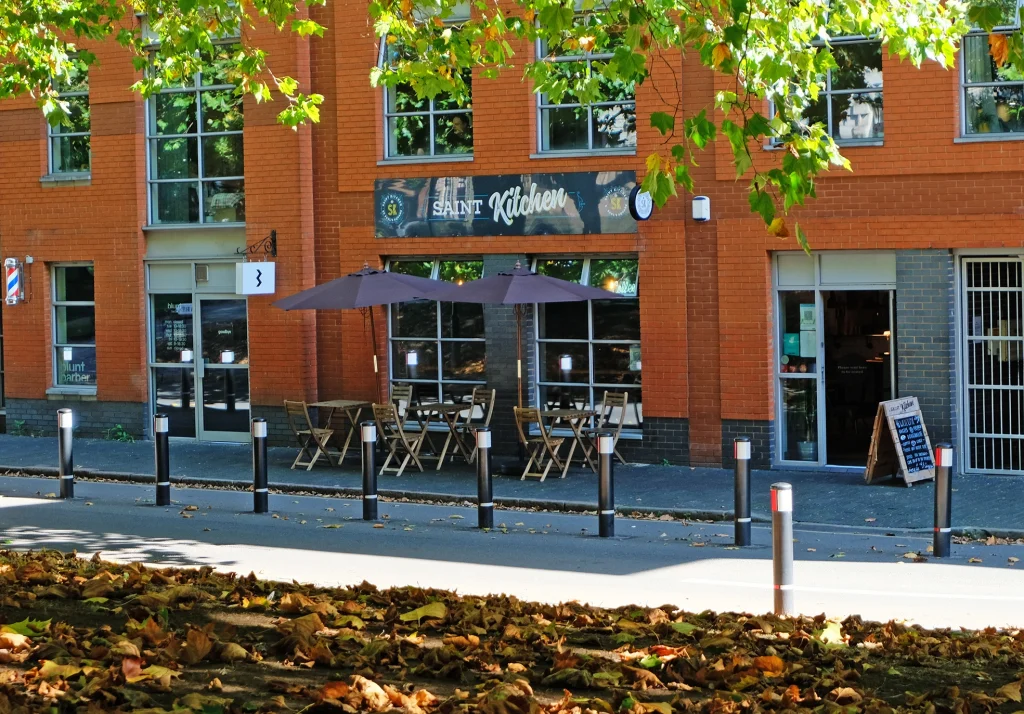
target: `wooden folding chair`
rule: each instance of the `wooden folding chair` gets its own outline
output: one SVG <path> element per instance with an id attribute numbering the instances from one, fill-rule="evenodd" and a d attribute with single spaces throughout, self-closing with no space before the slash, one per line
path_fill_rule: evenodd
<path id="1" fill-rule="evenodd" d="M 373 404 L 374 419 L 377 425 L 378 433 L 387 447 L 389 452 L 378 474 L 384 474 L 392 460 L 402 458 L 401 465 L 390 469 L 400 476 L 411 460 L 422 473 L 423 469 L 418 453 L 423 434 L 419 434 L 411 438 L 404 430 L 403 423 L 399 418 L 398 411 L 394 404 Z"/>
<path id="2" fill-rule="evenodd" d="M 474 430 L 480 427 L 489 427 L 496 400 L 496 390 L 478 386 L 473 389 L 465 420 L 456 424 L 455 429 L 463 441 L 469 456 L 468 461 L 469 465 L 475 462 L 476 451 L 475 446 L 471 446 L 469 439 L 475 439 Z M 452 452 L 452 460 L 454 460 L 458 450 Z"/>
<path id="3" fill-rule="evenodd" d="M 539 477 L 540 483 L 544 481 L 553 464 L 561 471 L 561 478 L 565 477 L 568 467 L 568 461 L 563 464 L 556 451 L 566 439 L 559 437 L 551 437 L 550 431 L 544 423 L 539 409 L 531 407 L 514 407 L 515 418 L 518 435 L 521 442 L 528 451 L 529 459 L 520 480 L 524 480 L 528 477 Z M 532 436 L 529 431 L 532 426 L 536 426 L 538 430 L 538 435 Z M 536 463 L 537 471 L 530 471 Z"/>
<path id="4" fill-rule="evenodd" d="M 328 444 L 329 439 L 335 433 L 333 429 L 315 427 L 312 423 L 306 402 L 285 400 L 284 404 L 288 423 L 299 445 L 299 452 L 291 467 L 304 466 L 308 472 L 322 456 L 326 458 L 331 466 L 336 465 L 334 456 Z M 306 462 L 302 460 L 303 456 L 307 458 Z"/>
<path id="5" fill-rule="evenodd" d="M 587 451 L 588 456 L 597 446 L 597 435 L 602 432 L 611 432 L 613 436 L 613 446 L 615 455 L 623 466 L 627 463 L 618 450 L 617 445 L 625 421 L 628 402 L 628 392 L 613 392 L 605 391 L 601 404 L 596 415 L 596 422 L 594 427 L 583 430 L 590 440 L 591 444 Z M 617 421 L 613 421 L 615 410 L 619 410 Z"/>
<path id="6" fill-rule="evenodd" d="M 413 403 L 413 384 L 392 384 L 389 403 L 393 405 L 396 409 L 396 413 L 402 419 L 403 425 L 410 413 L 410 408 Z"/>

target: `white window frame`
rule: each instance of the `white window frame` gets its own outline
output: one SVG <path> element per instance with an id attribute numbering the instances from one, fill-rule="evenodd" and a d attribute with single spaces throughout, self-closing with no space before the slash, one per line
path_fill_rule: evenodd
<path id="1" fill-rule="evenodd" d="M 206 220 L 205 184 L 222 181 L 242 181 L 243 202 L 245 193 L 244 165 L 242 175 L 205 177 L 203 153 L 203 139 L 208 137 L 227 136 L 244 136 L 244 110 L 243 115 L 243 129 L 211 132 L 205 130 L 202 112 L 202 95 L 207 92 L 215 91 L 234 90 L 236 86 L 231 83 L 202 86 L 202 71 L 193 76 L 191 85 L 165 88 L 146 102 L 145 120 L 146 124 L 147 192 L 148 222 L 150 226 L 205 226 L 240 227 L 245 225 L 245 220 L 225 222 Z M 154 176 L 157 169 L 156 152 L 157 141 L 176 139 L 196 139 L 198 174 L 195 178 L 161 179 Z M 198 199 L 198 222 L 161 222 L 157 220 L 157 202 L 154 198 L 158 184 L 199 184 Z M 194 93 L 196 100 L 196 132 L 183 134 L 159 134 L 155 132 L 157 96 L 161 95 Z M 231 44 L 238 42 L 232 39 Z"/>
<path id="2" fill-rule="evenodd" d="M 55 126 L 47 124 L 48 142 L 48 174 L 65 177 L 85 177 L 91 174 L 91 116 L 90 114 L 89 131 L 68 131 L 64 125 Z M 89 140 L 89 167 L 84 171 L 64 171 L 59 168 L 56 161 L 55 143 L 64 138 L 72 139 L 84 137 Z M 87 68 L 84 72 L 85 90 L 72 90 L 62 91 L 57 80 L 51 80 L 51 84 L 57 92 L 60 99 L 86 97 L 86 107 L 90 106 L 89 70 Z"/>
<path id="3" fill-rule="evenodd" d="M 1024 129 L 1018 132 L 986 132 L 968 133 L 967 126 L 967 111 L 968 107 L 967 90 L 974 87 L 1020 86 L 1024 91 L 1024 80 L 1017 82 L 994 81 L 990 82 L 976 82 L 968 84 L 967 79 L 966 45 L 969 37 L 987 37 L 991 34 L 1008 34 L 1020 29 L 1019 18 L 1021 9 L 1024 8 L 1024 0 L 1017 0 L 1018 22 L 1012 25 L 996 26 L 990 33 L 978 28 L 973 28 L 963 39 L 960 51 L 959 86 L 960 118 L 960 135 L 961 139 L 985 141 L 1024 139 Z"/>
<path id="4" fill-rule="evenodd" d="M 444 362 L 443 348 L 445 343 L 456 343 L 471 342 L 485 344 L 484 355 L 486 364 L 486 323 L 484 327 L 484 338 L 443 337 L 443 320 L 441 303 L 434 300 L 436 336 L 430 337 L 395 337 L 392 330 L 392 315 L 394 304 L 389 304 L 387 312 L 388 378 L 389 384 L 399 383 L 417 385 L 417 389 L 427 385 L 436 385 L 436 396 L 439 401 L 443 398 L 445 385 L 485 386 L 487 382 L 486 367 L 483 380 L 469 380 L 445 379 L 443 370 Z M 418 379 L 396 378 L 394 374 L 393 345 L 402 342 L 432 342 L 436 344 L 437 366 L 437 377 L 432 379 L 416 378 Z M 425 262 L 433 262 L 429 278 L 439 280 L 441 263 L 462 262 L 483 262 L 483 256 L 469 257 L 464 256 L 439 258 L 395 256 L 386 261 L 388 271 L 394 263 Z M 417 390 L 417 396 L 422 400 L 424 394 Z"/>
<path id="5" fill-rule="evenodd" d="M 557 387 L 568 386 L 580 390 L 587 389 L 590 407 L 599 408 L 604 391 L 627 391 L 631 396 L 626 410 L 632 412 L 638 424 L 623 424 L 621 435 L 625 437 L 639 437 L 643 432 L 642 398 L 643 393 L 642 366 L 638 372 L 642 377 L 637 385 L 608 384 L 597 382 L 595 376 L 594 346 L 608 344 L 636 345 L 642 347 L 642 333 L 639 339 L 595 339 L 594 334 L 593 301 L 587 300 L 587 339 L 572 339 L 556 337 L 540 338 L 540 312 L 538 304 L 534 304 L 534 317 L 533 334 L 536 376 L 532 386 L 534 403 L 543 408 L 541 397 L 541 387 Z M 567 383 L 541 379 L 540 346 L 546 343 L 568 343 L 588 345 L 588 381 Z M 591 261 L 617 260 L 637 260 L 637 287 L 635 299 L 640 300 L 639 284 L 640 280 L 638 255 L 598 254 L 582 256 L 559 256 L 541 255 L 533 259 L 531 269 L 537 271 L 539 263 L 550 260 L 579 261 L 583 263 L 579 284 L 590 285 Z M 641 393 L 641 400 L 635 401 L 632 397 L 637 390 Z"/>
<path id="6" fill-rule="evenodd" d="M 75 349 L 84 348 L 91 348 L 94 353 L 94 361 L 96 346 L 95 337 L 91 344 L 59 342 L 58 337 L 58 307 L 91 307 L 93 311 L 94 328 L 96 322 L 95 267 L 93 262 L 63 262 L 50 265 L 51 291 L 51 337 L 53 362 L 52 369 L 52 382 L 54 390 L 96 393 L 96 383 L 89 385 L 60 384 L 59 377 L 58 362 L 64 358 L 57 351 L 67 348 Z M 61 268 L 92 267 L 94 271 L 93 301 L 84 301 L 57 300 L 57 274 Z M 98 363 L 97 365 L 97 380 L 98 378 Z"/>

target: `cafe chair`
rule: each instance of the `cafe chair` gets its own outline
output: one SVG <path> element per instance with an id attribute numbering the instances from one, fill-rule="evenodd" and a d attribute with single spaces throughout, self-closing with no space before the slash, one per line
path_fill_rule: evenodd
<path id="1" fill-rule="evenodd" d="M 464 421 L 456 423 L 455 429 L 463 443 L 469 456 L 467 463 L 471 464 L 475 462 L 476 452 L 474 430 L 481 427 L 489 427 L 494 409 L 496 398 L 496 390 L 478 386 L 473 389 L 467 411 L 467 415 Z M 452 461 L 458 452 L 457 448 L 452 454 Z"/>
<path id="2" fill-rule="evenodd" d="M 403 421 L 403 425 L 411 412 L 409 407 L 413 406 L 414 388 L 412 384 L 406 384 L 391 384 L 391 390 L 390 403 L 396 408 L 396 412 Z"/>
<path id="3" fill-rule="evenodd" d="M 406 433 L 403 423 L 399 417 L 398 411 L 394 404 L 373 404 L 374 419 L 380 436 L 388 450 L 388 455 L 379 471 L 381 475 L 388 471 L 394 471 L 396 476 L 400 476 L 411 461 L 422 473 L 423 467 L 418 454 L 423 435 L 422 433 L 412 436 Z M 396 467 L 388 468 L 391 461 L 401 459 L 401 464 Z"/>
<path id="4" fill-rule="evenodd" d="M 310 417 L 308 407 L 305 402 L 285 400 L 284 405 L 288 423 L 298 443 L 300 450 L 293 463 L 291 469 L 302 466 L 306 467 L 307 471 L 312 469 L 321 457 L 326 457 L 331 466 L 336 465 L 335 455 L 340 456 L 340 452 L 331 449 L 328 443 L 334 433 L 334 429 L 314 427 Z M 305 455 L 307 461 L 302 460 Z"/>
<path id="5" fill-rule="evenodd" d="M 561 471 L 561 478 L 565 477 L 569 464 L 567 460 L 563 464 L 556 451 L 566 439 L 551 436 L 550 431 L 543 421 L 540 410 L 532 407 L 514 407 L 516 425 L 519 439 L 528 453 L 529 459 L 521 477 L 522 481 L 529 477 L 539 477 L 540 482 L 544 482 L 553 464 Z M 532 427 L 536 427 L 537 435 L 531 435 Z M 535 464 L 537 470 L 531 470 Z"/>
<path id="6" fill-rule="evenodd" d="M 618 450 L 617 446 L 626 416 L 628 403 L 628 392 L 613 392 L 605 391 L 601 404 L 597 410 L 595 427 L 584 429 L 583 433 L 588 437 L 591 443 L 587 451 L 588 457 L 597 447 L 597 437 L 600 432 L 611 432 L 613 437 L 614 452 L 620 463 L 624 465 L 627 463 Z"/>

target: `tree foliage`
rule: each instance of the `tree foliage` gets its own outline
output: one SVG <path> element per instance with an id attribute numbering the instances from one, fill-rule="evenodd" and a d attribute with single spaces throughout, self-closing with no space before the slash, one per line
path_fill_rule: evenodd
<path id="1" fill-rule="evenodd" d="M 484 79 L 519 65 L 536 92 L 585 104 L 606 100 L 607 86 L 642 85 L 669 49 L 697 56 L 704 66 L 728 78 L 710 104 L 684 116 L 680 97 L 660 97 L 675 109 L 650 113 L 646 120 L 666 138 L 659 150 L 647 157 L 644 186 L 661 206 L 681 187 L 691 191 L 698 153 L 717 140 L 728 141 L 737 178 L 748 183 L 750 207 L 776 236 L 790 235 L 785 216 L 815 194 L 815 177 L 832 167 L 850 168 L 850 164 L 813 111 L 829 70 L 842 70 L 834 54 L 833 39 L 846 36 L 862 36 L 880 41 L 885 51 L 918 66 L 927 61 L 953 67 L 960 39 L 973 26 L 987 30 L 1016 22 L 1017 0 L 664 0 L 473 0 L 471 17 L 466 20 L 460 0 L 372 0 L 369 10 L 377 33 L 408 48 L 402 61 L 371 70 L 373 84 L 409 84 L 421 97 L 445 94 L 467 102 L 470 89 L 463 70 L 474 67 Z M 556 54 L 591 52 L 598 48 L 612 57 L 592 64 L 589 71 L 568 76 L 548 60 Z M 993 36 L 993 56 L 999 64 L 1023 65 L 1024 49 L 1018 31 Z M 515 55 L 512 42 L 526 40 L 545 50 L 533 61 Z M 795 236 L 806 247 L 804 232 L 796 224 Z M 761 153 L 764 145 L 775 145 L 780 152 Z"/>

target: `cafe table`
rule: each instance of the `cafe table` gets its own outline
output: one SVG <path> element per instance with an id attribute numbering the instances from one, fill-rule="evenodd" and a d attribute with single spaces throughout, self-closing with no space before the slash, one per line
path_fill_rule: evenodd
<path id="1" fill-rule="evenodd" d="M 311 403 L 307 406 L 330 410 L 327 413 L 327 418 L 324 423 L 330 425 L 335 411 L 341 412 L 349 424 L 345 438 L 340 450 L 340 454 L 337 465 L 341 466 L 353 438 L 357 431 L 362 409 L 372 406 L 370 402 L 363 400 L 352 400 L 338 399 L 336 400 L 327 400 Z"/>
<path id="2" fill-rule="evenodd" d="M 470 456 L 465 443 L 457 428 L 458 420 L 460 414 L 473 408 L 470 403 L 432 402 L 410 405 L 407 410 L 417 413 L 423 437 L 417 447 L 417 456 L 421 456 L 420 452 L 425 442 L 430 444 L 431 449 L 436 453 L 427 458 L 437 458 L 437 465 L 436 470 L 440 470 L 452 442 L 469 464 Z M 430 423 L 435 419 L 448 425 L 448 434 L 439 455 L 430 437 L 429 432 Z"/>
<path id="3" fill-rule="evenodd" d="M 563 408 L 541 410 L 541 418 L 551 419 L 551 429 L 553 429 L 556 423 L 561 422 L 568 424 L 572 432 L 573 437 L 567 458 L 567 463 L 571 464 L 577 444 L 580 448 L 584 463 L 596 472 L 597 467 L 592 457 L 592 449 L 588 447 L 582 432 L 583 425 L 596 415 L 596 411 L 592 409 Z"/>

